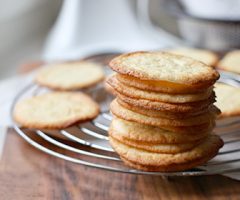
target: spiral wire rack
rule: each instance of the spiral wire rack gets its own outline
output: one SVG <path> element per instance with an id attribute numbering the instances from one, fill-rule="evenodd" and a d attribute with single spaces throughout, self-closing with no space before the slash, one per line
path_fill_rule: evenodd
<path id="1" fill-rule="evenodd" d="M 100 84 L 98 86 L 84 91 L 93 97 L 101 106 L 101 111 L 98 117 L 92 121 L 73 126 L 67 129 L 50 131 L 51 130 L 33 130 L 21 128 L 19 125 L 14 122 L 14 128 L 16 131 L 23 139 L 36 148 L 48 154 L 77 164 L 118 172 L 147 175 L 174 176 L 194 176 L 203 175 L 220 174 L 239 171 L 240 167 L 240 118 L 234 118 L 222 120 L 217 120 L 217 125 L 214 131 L 221 136 L 225 144 L 216 157 L 204 165 L 197 167 L 193 169 L 179 172 L 148 172 L 132 169 L 125 166 L 118 156 L 109 145 L 107 131 L 112 118 L 112 117 L 108 109 L 108 106 L 112 98 L 104 89 Z M 13 113 L 14 106 L 18 101 L 27 97 L 38 95 L 47 92 L 47 89 L 34 84 L 32 84 L 25 87 L 15 98 L 13 103 L 11 112 Z M 233 74 L 221 71 L 221 77 L 220 81 L 240 88 L 240 76 Z"/>

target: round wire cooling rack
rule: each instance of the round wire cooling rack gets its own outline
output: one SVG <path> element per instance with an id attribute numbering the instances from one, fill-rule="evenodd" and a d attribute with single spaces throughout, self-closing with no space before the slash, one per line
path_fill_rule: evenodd
<path id="1" fill-rule="evenodd" d="M 93 97 L 101 106 L 101 113 L 95 120 L 70 127 L 66 129 L 54 131 L 46 130 L 33 130 L 21 128 L 18 124 L 14 123 L 14 128 L 16 131 L 23 139 L 36 148 L 48 154 L 74 163 L 91 167 L 103 169 L 111 171 L 135 174 L 169 176 L 193 176 L 217 174 L 239 171 L 240 169 L 240 118 L 235 118 L 222 120 L 218 120 L 215 132 L 221 136 L 225 144 L 216 157 L 204 165 L 186 171 L 176 172 L 170 172 L 166 173 L 162 172 L 148 172 L 132 169 L 125 166 L 118 156 L 109 145 L 107 131 L 112 118 L 107 106 L 113 98 L 104 90 L 103 86 L 98 85 L 98 86 L 84 91 Z M 41 94 L 47 92 L 47 89 L 34 84 L 32 84 L 27 86 L 16 96 L 12 105 L 11 113 L 12 113 L 16 102 L 24 98 Z M 230 73 L 221 72 L 221 77 L 220 81 L 240 88 L 240 76 L 234 75 Z"/>

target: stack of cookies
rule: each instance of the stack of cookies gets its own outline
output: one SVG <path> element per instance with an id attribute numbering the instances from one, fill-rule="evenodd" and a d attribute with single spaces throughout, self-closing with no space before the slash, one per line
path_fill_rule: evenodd
<path id="1" fill-rule="evenodd" d="M 219 77 L 219 73 L 212 68 L 202 63 L 187 57 L 161 52 L 134 52 L 136 53 L 125 54 L 113 59 L 110 63 L 110 67 L 118 73 L 109 76 L 106 82 L 107 89 L 118 97 L 111 104 L 110 109 L 114 117 L 109 130 L 109 137 L 111 145 L 127 165 L 137 169 L 148 171 L 177 171 L 189 169 L 202 164 L 214 157 L 222 146 L 223 142 L 219 136 L 212 134 L 215 123 L 216 116 L 220 113 L 219 109 L 212 104 L 215 102 L 215 95 L 213 89 L 213 85 Z"/>

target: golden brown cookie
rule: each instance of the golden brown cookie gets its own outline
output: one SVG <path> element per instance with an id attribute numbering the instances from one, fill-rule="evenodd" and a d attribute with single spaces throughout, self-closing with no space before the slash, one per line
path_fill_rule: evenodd
<path id="1" fill-rule="evenodd" d="M 228 71 L 233 72 L 240 73 L 240 50 L 234 50 L 236 51 L 232 51 L 226 54 L 223 59 L 219 62 L 218 67 L 218 68 Z"/>
<path id="2" fill-rule="evenodd" d="M 14 120 L 22 126 L 27 128 L 46 129 L 58 129 L 65 128 L 79 122 L 94 119 L 99 113 L 99 107 L 97 103 L 93 101 L 90 97 L 82 93 L 78 92 L 53 92 L 45 94 L 28 98 L 21 101 L 17 103 L 14 109 Z"/>
<path id="3" fill-rule="evenodd" d="M 129 86 L 118 81 L 118 80 L 115 73 L 114 75 L 109 76 L 106 81 L 111 87 L 119 93 L 129 97 L 132 98 L 137 98 L 150 100 L 163 102 L 172 103 L 183 103 L 194 102 L 203 100 L 207 99 L 211 96 L 212 92 L 212 87 L 208 88 L 204 92 L 200 93 L 190 94 L 171 94 L 160 92 L 158 92 L 143 90 Z"/>
<path id="4" fill-rule="evenodd" d="M 126 138 L 118 137 L 118 135 L 113 132 L 109 132 L 109 134 L 112 138 L 117 140 L 122 143 L 131 147 L 147 151 L 155 153 L 161 153 L 172 154 L 184 152 L 193 148 L 201 142 L 202 141 L 196 141 L 189 143 L 170 144 L 151 144 L 142 142 L 138 142 L 127 139 Z"/>
<path id="5" fill-rule="evenodd" d="M 113 88 L 105 81 L 104 83 L 104 87 L 107 92 L 114 96 L 118 95 L 117 94 Z"/>
<path id="6" fill-rule="evenodd" d="M 212 158 L 216 156 L 213 154 L 212 156 L 208 155 L 208 157 L 202 158 L 191 162 L 180 164 L 174 164 L 169 167 L 170 166 L 158 166 L 142 165 L 135 162 L 130 161 L 128 160 L 124 157 L 120 157 L 121 159 L 125 164 L 126 165 L 132 168 L 134 168 L 142 171 L 155 172 L 172 172 L 183 171 L 189 169 L 194 168 L 203 164 L 212 159 Z"/>
<path id="7" fill-rule="evenodd" d="M 168 112 L 153 110 L 146 109 L 141 107 L 133 106 L 125 102 L 118 98 L 117 97 L 117 102 L 122 106 L 127 109 L 135 112 L 138 113 L 151 117 L 156 117 L 156 118 L 160 117 L 171 119 L 184 119 L 193 117 L 201 114 L 205 114 L 214 109 L 218 110 L 215 106 L 211 105 L 207 108 L 196 112 L 183 113 L 173 112 L 166 111 Z"/>
<path id="8" fill-rule="evenodd" d="M 203 63 L 187 57 L 172 54 L 164 52 L 134 52 L 132 53 L 124 54 L 117 57 L 110 62 L 110 67 L 118 73 L 123 74 L 137 78 L 143 80 L 155 81 L 163 85 L 167 82 L 184 87 L 186 86 L 190 86 L 194 88 L 206 88 L 214 84 L 219 77 L 219 75 L 217 71 L 207 65 Z"/>
<path id="9" fill-rule="evenodd" d="M 200 132 L 208 132 L 208 131 L 213 129 L 214 126 L 215 128 L 215 120 L 214 120 L 203 124 L 191 126 L 162 126 L 159 128 L 177 133 L 192 134 L 196 134 Z"/>
<path id="10" fill-rule="evenodd" d="M 112 122 L 109 129 L 109 134 L 114 136 L 115 134 L 116 139 L 120 140 L 128 140 L 141 143 L 150 144 L 171 144 L 186 143 L 195 142 L 201 140 L 211 133 L 212 131 L 210 128 L 208 131 L 202 132 L 195 130 L 195 134 L 189 133 L 178 133 L 170 131 L 165 130 L 158 127 L 150 126 L 129 121 L 128 121 L 115 117 L 112 121 Z"/>
<path id="11" fill-rule="evenodd" d="M 168 126 L 166 127 L 173 126 L 192 126 L 207 123 L 215 119 L 215 118 L 218 113 L 218 111 L 214 109 L 214 110 L 208 113 L 201 115 L 185 119 L 175 119 L 159 118 L 151 117 L 134 112 L 125 108 L 118 103 L 116 99 L 111 103 L 110 108 L 111 112 L 116 116 L 124 120 L 136 122 L 148 125 L 161 127 L 164 126 Z"/>
<path id="12" fill-rule="evenodd" d="M 142 80 L 128 75 L 118 74 L 117 73 L 116 77 L 118 81 L 125 85 L 129 86 L 143 90 L 145 90 L 159 92 L 171 94 L 191 94 L 202 93 L 206 91 L 206 89 L 212 86 L 207 86 L 204 88 L 199 88 L 181 84 L 177 84 L 165 81 L 160 81 Z"/>
<path id="13" fill-rule="evenodd" d="M 166 50 L 166 52 L 167 52 L 175 54 L 184 56 L 193 58 L 194 59 L 202 62 L 210 66 L 216 66 L 216 63 L 217 65 L 219 59 L 217 54 L 211 51 L 203 49 L 199 49 L 186 47 L 178 47 L 180 48 L 175 48 Z"/>
<path id="14" fill-rule="evenodd" d="M 215 95 L 210 97 L 209 99 L 197 102 L 186 103 L 182 104 L 173 104 L 164 102 L 145 100 L 147 99 L 138 99 L 130 98 L 121 94 L 120 94 L 115 91 L 115 94 L 116 92 L 118 98 L 124 102 L 132 106 L 143 108 L 151 110 L 155 110 L 159 111 L 177 113 L 191 113 L 200 112 L 203 110 L 208 109 L 208 108 L 211 104 L 215 102 Z"/>
<path id="15" fill-rule="evenodd" d="M 44 69 L 40 70 L 35 79 L 36 82 L 40 85 L 48 87 L 52 89 L 63 90 L 75 90 L 85 88 L 93 85 L 103 80 L 104 78 L 104 73 L 102 67 L 97 64 L 84 61 L 80 61 L 82 62 L 60 63 L 56 64 L 52 64 L 43 68 Z"/>
<path id="16" fill-rule="evenodd" d="M 221 113 L 220 117 L 227 117 L 240 116 L 240 88 L 234 87 L 229 85 L 218 83 L 215 84 L 215 89 L 217 98 L 217 102 L 214 104 L 220 108 L 222 113 Z"/>
<path id="17" fill-rule="evenodd" d="M 128 146 L 109 136 L 110 143 L 115 151 L 119 154 L 123 161 L 127 161 L 126 164 L 138 169 L 148 171 L 177 171 L 186 170 L 197 166 L 205 163 L 212 158 L 217 154 L 219 149 L 223 146 L 223 142 L 219 136 L 215 135 L 210 135 L 206 139 L 194 148 L 188 151 L 180 153 L 173 154 L 155 153 L 142 150 Z"/>

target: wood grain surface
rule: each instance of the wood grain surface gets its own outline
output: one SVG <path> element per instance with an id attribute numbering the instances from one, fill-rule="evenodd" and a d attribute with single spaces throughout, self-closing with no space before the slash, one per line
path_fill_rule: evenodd
<path id="1" fill-rule="evenodd" d="M 179 199 L 186 200 L 208 200 L 214 199 L 218 200 L 227 199 L 235 200 L 240 199 L 240 182 L 219 175 L 213 176 L 191 177 L 164 178 L 155 176 L 132 175 L 106 171 L 78 165 L 48 155 L 36 149 L 23 140 L 13 129 L 9 129 L 3 153 L 3 156 L 0 162 L 0 200 L 65 200 L 119 200 L 153 200 L 157 199 L 164 200 L 175 200 Z M 39 67 L 42 62 L 36 62 L 27 64 L 22 66 L 19 71 L 23 73 Z M 89 59 L 106 64 L 113 55 L 103 55 L 87 58 Z"/>
<path id="2" fill-rule="evenodd" d="M 53 199 L 70 200 L 74 199 L 81 200 L 92 200 L 90 199 L 99 200 L 112 199 L 117 200 L 128 199 L 135 200 L 148 199 L 152 200 L 159 199 L 167 199 L 171 200 L 180 199 L 186 200 L 211 199 L 221 200 L 222 199 L 230 199 L 234 200 L 240 199 L 240 182 L 221 176 L 184 177 L 170 178 L 170 179 L 154 176 L 133 175 L 111 172 L 82 166 L 59 159 L 43 153 L 31 146 L 16 134 L 14 130 L 10 129 L 7 136 L 7 139 L 0 165 L 0 200 L 10 200 L 14 199 L 21 200 L 38 200 Z"/>

